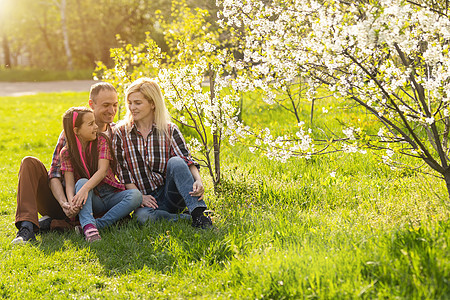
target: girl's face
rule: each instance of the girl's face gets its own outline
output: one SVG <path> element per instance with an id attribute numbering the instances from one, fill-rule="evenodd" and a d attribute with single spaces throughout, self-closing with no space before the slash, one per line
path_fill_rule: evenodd
<path id="1" fill-rule="evenodd" d="M 74 131 L 77 136 L 80 140 L 82 142 L 87 142 L 95 140 L 97 136 L 97 131 L 98 127 L 95 122 L 94 114 L 89 112 L 84 114 L 82 118 L 82 122 L 81 126 L 77 127 L 74 128 Z"/>
<path id="2" fill-rule="evenodd" d="M 154 119 L 154 113 L 155 107 L 154 103 L 147 100 L 141 92 L 134 92 L 128 96 L 128 105 L 129 109 L 132 114 L 134 122 L 138 122 L 143 120 Z"/>

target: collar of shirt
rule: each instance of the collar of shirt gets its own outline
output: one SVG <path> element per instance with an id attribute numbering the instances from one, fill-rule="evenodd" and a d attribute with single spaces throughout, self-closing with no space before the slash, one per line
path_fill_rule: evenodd
<path id="1" fill-rule="evenodd" d="M 130 129 L 128 133 L 129 133 L 134 130 L 135 130 L 135 133 L 139 132 L 140 134 L 140 132 L 137 127 L 137 125 L 133 122 L 132 121 Z M 152 128 L 149 133 L 150 134 L 152 134 L 153 133 L 155 128 L 157 128 L 156 122 L 152 124 Z"/>

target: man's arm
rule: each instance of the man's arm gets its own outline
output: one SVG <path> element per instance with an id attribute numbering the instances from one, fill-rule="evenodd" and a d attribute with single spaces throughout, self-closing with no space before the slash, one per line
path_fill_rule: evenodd
<path id="1" fill-rule="evenodd" d="M 65 144 L 65 140 L 64 131 L 62 131 L 58 139 L 58 141 L 53 154 L 52 161 L 49 173 L 49 186 L 55 198 L 58 202 L 66 215 L 70 218 L 75 217 L 78 213 L 78 212 L 67 200 L 61 180 L 61 164 L 60 153 Z"/>
<path id="2" fill-rule="evenodd" d="M 67 200 L 62 183 L 59 178 L 50 178 L 49 185 L 51 190 L 56 200 L 57 200 L 67 217 L 71 218 L 75 217 L 78 213 L 78 211 L 71 206 Z"/>

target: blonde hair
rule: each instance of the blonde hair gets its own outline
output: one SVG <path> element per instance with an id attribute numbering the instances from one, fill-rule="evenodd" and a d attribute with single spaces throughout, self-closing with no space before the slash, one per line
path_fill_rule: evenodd
<path id="1" fill-rule="evenodd" d="M 127 89 L 125 94 L 126 98 L 126 114 L 124 119 L 126 128 L 130 131 L 134 120 L 128 104 L 128 98 L 132 93 L 139 92 L 143 94 L 145 98 L 149 103 L 153 102 L 155 106 L 154 116 L 154 120 L 158 133 L 164 135 L 168 136 L 168 125 L 170 121 L 170 115 L 165 105 L 165 101 L 160 88 L 157 82 L 149 78 L 144 77 L 133 81 Z"/>

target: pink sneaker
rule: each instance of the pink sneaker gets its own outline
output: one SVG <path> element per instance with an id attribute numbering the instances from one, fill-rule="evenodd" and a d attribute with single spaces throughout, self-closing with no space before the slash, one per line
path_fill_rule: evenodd
<path id="1" fill-rule="evenodd" d="M 93 242 L 101 240 L 101 237 L 97 229 L 94 225 L 90 224 L 86 225 L 83 231 L 84 231 L 85 239 L 88 242 Z"/>

